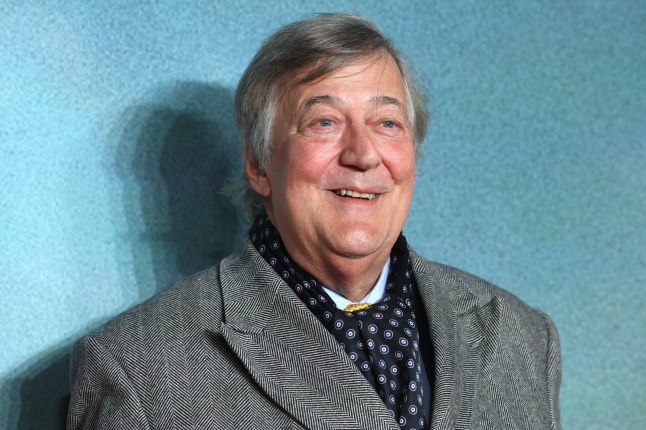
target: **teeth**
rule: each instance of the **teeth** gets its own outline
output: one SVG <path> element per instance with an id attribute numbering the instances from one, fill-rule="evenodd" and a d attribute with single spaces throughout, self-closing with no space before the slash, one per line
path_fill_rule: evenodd
<path id="1" fill-rule="evenodd" d="M 364 193 L 356 192 L 351 190 L 343 189 L 339 189 L 341 190 L 336 190 L 334 191 L 336 195 L 342 196 L 346 196 L 350 197 L 366 199 L 371 200 L 375 198 L 377 194 L 369 193 Z"/>

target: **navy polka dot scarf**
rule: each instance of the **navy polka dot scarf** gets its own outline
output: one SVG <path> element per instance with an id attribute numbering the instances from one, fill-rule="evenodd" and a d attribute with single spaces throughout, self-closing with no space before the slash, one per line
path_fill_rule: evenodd
<path id="1" fill-rule="evenodd" d="M 352 361 L 375 389 L 402 429 L 412 430 L 426 428 L 430 411 L 431 393 L 422 387 L 429 386 L 419 346 L 419 334 L 413 309 L 415 283 L 405 238 L 401 234 L 393 247 L 385 295 L 380 302 L 352 312 L 347 312 L 336 307 L 333 301 L 321 287 L 320 283 L 291 260 L 278 233 L 267 216 L 263 214 L 257 217 L 249 233 L 252 243 L 263 257 L 285 281 L 343 347 Z"/>

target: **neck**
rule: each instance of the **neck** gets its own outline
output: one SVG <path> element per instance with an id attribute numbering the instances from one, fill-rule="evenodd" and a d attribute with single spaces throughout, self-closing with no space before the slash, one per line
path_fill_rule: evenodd
<path id="1" fill-rule="evenodd" d="M 341 256 L 334 257 L 324 261 L 316 261 L 308 258 L 303 253 L 293 252 L 287 247 L 290 254 L 296 263 L 306 271 L 314 276 L 328 288 L 343 296 L 350 301 L 357 302 L 364 298 L 372 289 L 377 281 L 386 262 L 390 255 L 389 249 L 381 255 L 358 258 L 349 258 Z"/>
<path id="2" fill-rule="evenodd" d="M 392 246 L 382 246 L 374 252 L 364 255 L 346 255 L 334 252 L 330 249 L 324 254 L 317 248 L 308 247 L 307 243 L 300 242 L 289 235 L 285 236 L 281 235 L 271 218 L 262 216 L 256 220 L 259 230 L 258 234 L 263 235 L 262 230 L 269 226 L 270 235 L 276 235 L 276 239 L 280 239 L 290 259 L 308 274 L 314 277 L 323 285 L 353 302 L 357 302 L 363 299 L 372 289 L 376 283 L 387 260 L 390 256 Z M 270 223 L 265 227 L 261 227 L 265 219 Z"/>

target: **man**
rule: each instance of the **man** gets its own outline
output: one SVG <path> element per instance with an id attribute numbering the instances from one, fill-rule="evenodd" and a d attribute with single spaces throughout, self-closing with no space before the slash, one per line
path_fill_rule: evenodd
<path id="1" fill-rule="evenodd" d="M 417 147 L 424 138 L 427 120 L 426 104 L 399 55 L 370 21 L 351 15 L 323 15 L 284 26 L 264 43 L 242 77 L 236 95 L 236 117 L 241 130 L 246 183 L 240 190 L 244 212 L 254 220 L 240 252 L 123 314 L 78 344 L 73 357 L 73 389 L 68 428 L 187 429 L 297 429 L 560 429 L 558 403 L 560 360 L 557 334 L 549 319 L 499 288 L 458 270 L 426 261 L 409 248 L 401 231 L 412 197 Z"/>

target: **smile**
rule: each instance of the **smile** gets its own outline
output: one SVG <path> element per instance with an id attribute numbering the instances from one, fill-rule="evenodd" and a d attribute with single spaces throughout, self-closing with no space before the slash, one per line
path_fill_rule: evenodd
<path id="1" fill-rule="evenodd" d="M 344 197 L 349 197 L 365 199 L 370 200 L 374 199 L 377 195 L 373 193 L 363 193 L 345 189 L 341 189 L 339 190 L 334 190 L 334 193 L 339 196 Z"/>

